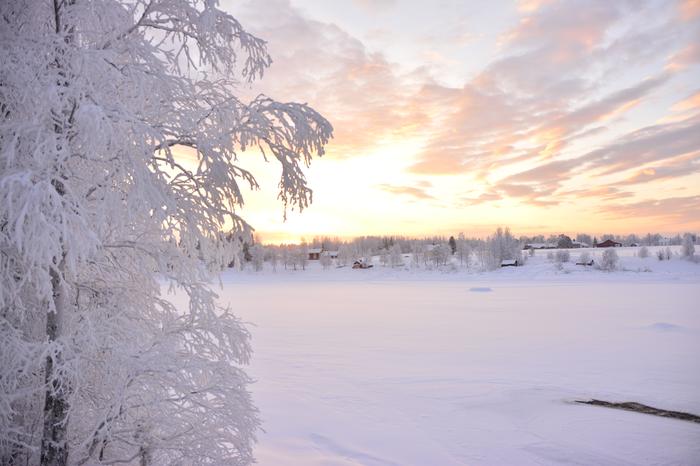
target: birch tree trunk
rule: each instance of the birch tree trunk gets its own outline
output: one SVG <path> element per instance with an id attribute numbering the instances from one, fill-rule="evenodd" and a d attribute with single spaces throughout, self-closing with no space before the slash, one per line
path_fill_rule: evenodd
<path id="1" fill-rule="evenodd" d="M 41 448 L 41 464 L 47 466 L 63 466 L 67 464 L 68 455 L 67 440 L 68 417 L 67 419 L 68 407 L 65 391 L 66 387 L 61 386 L 54 372 L 54 367 L 60 364 L 62 356 L 60 349 L 47 356 L 45 373 L 46 393 L 44 408 L 44 421 Z M 48 312 L 46 322 L 46 333 L 50 344 L 55 344 L 62 334 L 62 324 L 66 310 L 66 298 L 64 286 L 61 275 L 64 267 L 64 262 L 62 259 L 57 271 L 51 270 L 51 281 L 53 292 L 54 312 Z"/>
<path id="2" fill-rule="evenodd" d="M 63 356 L 59 340 L 62 334 L 67 304 L 64 276 L 65 264 L 65 250 L 62 246 L 62 257 L 56 267 L 50 270 L 53 305 L 53 309 L 47 313 L 46 324 L 46 335 L 50 346 L 56 349 L 49 352 L 46 359 L 45 376 L 46 392 L 43 413 L 43 431 L 41 445 L 41 465 L 46 466 L 66 466 L 68 459 L 68 446 L 67 442 L 68 420 L 68 408 L 67 393 L 68 387 L 61 383 L 54 368 L 61 365 Z M 53 0 L 55 31 L 58 35 L 63 34 L 65 26 L 61 22 L 62 12 L 62 5 L 73 5 L 74 0 Z M 65 195 L 65 186 L 61 180 L 55 179 L 52 184 L 57 193 L 62 197 Z M 67 84 L 66 75 L 58 55 L 55 62 L 60 74 L 65 80 L 63 87 Z M 73 27 L 68 27 L 64 39 L 66 44 L 72 43 Z M 62 125 L 57 123 L 54 127 L 57 134 L 65 133 Z M 71 118 L 66 118 L 69 124 Z"/>

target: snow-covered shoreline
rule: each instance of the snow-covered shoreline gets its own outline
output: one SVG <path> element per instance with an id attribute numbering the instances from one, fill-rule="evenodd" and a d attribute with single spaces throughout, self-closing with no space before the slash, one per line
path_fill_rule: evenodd
<path id="1" fill-rule="evenodd" d="M 649 257 L 638 257 L 639 248 L 614 248 L 620 258 L 617 270 L 604 271 L 595 266 L 576 265 L 577 258 L 585 253 L 598 262 L 605 249 L 600 248 L 570 249 L 571 259 L 559 268 L 555 262 L 547 258 L 548 253 L 554 254 L 557 250 L 537 250 L 533 256 L 528 256 L 525 265 L 520 267 L 505 267 L 488 271 L 481 270 L 476 266 L 468 267 L 460 266 L 454 257 L 449 265 L 427 269 L 410 267 L 411 254 L 404 254 L 406 264 L 398 267 L 382 266 L 377 256 L 373 258 L 374 267 L 367 269 L 353 269 L 349 266 L 338 267 L 334 264 L 326 269 L 317 261 L 309 261 L 304 270 L 288 268 L 279 265 L 273 270 L 269 263 L 265 263 L 262 271 L 257 272 L 248 267 L 241 270 L 228 269 L 221 274 L 222 283 L 285 281 L 353 282 L 358 281 L 472 281 L 476 282 L 491 281 L 522 282 L 534 285 L 542 281 L 548 286 L 553 282 L 575 283 L 583 281 L 610 281 L 648 282 L 664 281 L 700 283 L 700 264 L 679 256 L 679 247 L 669 247 L 673 255 L 671 260 L 658 260 L 655 253 L 667 247 L 649 247 Z"/>

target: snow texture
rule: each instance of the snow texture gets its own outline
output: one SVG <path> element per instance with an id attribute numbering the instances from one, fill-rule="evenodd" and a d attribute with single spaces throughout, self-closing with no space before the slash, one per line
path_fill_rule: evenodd
<path id="1" fill-rule="evenodd" d="M 311 263 L 305 272 L 229 272 L 224 275 L 221 300 L 236 303 L 236 310 L 252 327 L 254 352 L 251 374 L 257 381 L 252 389 L 265 428 L 255 452 L 261 465 L 516 465 L 581 464 L 620 465 L 645 464 L 692 465 L 700 460 L 700 424 L 572 403 L 583 398 L 638 402 L 665 409 L 700 413 L 700 308 L 700 266 L 675 257 L 669 261 L 636 257 L 634 249 L 620 248 L 620 269 L 612 273 L 567 263 L 561 271 L 546 261 L 546 251 L 538 251 L 524 267 L 509 267 L 486 273 L 417 272 L 378 266 L 368 270 L 326 269 Z M 596 260 L 603 251 L 589 250 Z"/>

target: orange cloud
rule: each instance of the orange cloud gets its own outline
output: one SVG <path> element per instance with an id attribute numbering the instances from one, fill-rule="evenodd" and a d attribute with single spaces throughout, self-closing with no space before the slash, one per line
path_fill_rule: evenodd
<path id="1" fill-rule="evenodd" d="M 666 67 L 670 71 L 675 72 L 679 72 L 684 70 L 690 66 L 695 64 L 700 63 L 700 39 L 700 35 L 697 34 L 696 41 L 689 44 L 670 58 Z"/>
<path id="2" fill-rule="evenodd" d="M 675 158 L 666 163 L 647 167 L 636 171 L 633 175 L 622 181 L 616 184 L 622 184 L 629 185 L 636 184 L 671 178 L 688 176 L 700 172 L 700 152 L 695 152 Z"/>
<path id="3" fill-rule="evenodd" d="M 698 91 L 693 94 L 685 99 L 673 105 L 671 109 L 676 112 L 681 112 L 695 109 L 700 108 L 700 91 Z"/>
<path id="4" fill-rule="evenodd" d="M 622 191 L 618 188 L 609 186 L 600 186 L 591 188 L 562 191 L 558 193 L 558 197 L 560 196 L 574 201 L 581 198 L 592 198 L 601 199 L 607 201 L 632 197 L 633 193 L 626 191 Z"/>
<path id="5" fill-rule="evenodd" d="M 691 21 L 699 17 L 700 17 L 700 0 L 682 0 L 679 5 L 679 10 L 680 16 L 683 21 Z"/>
<path id="6" fill-rule="evenodd" d="M 607 205 L 600 209 L 605 215 L 613 218 L 648 219 L 653 219 L 657 222 L 663 221 L 673 224 L 684 224 L 697 228 L 700 224 L 700 218 L 697 214 L 700 210 L 700 196 L 689 196 L 687 197 L 675 197 L 658 200 L 659 199 L 647 199 L 642 201 L 619 205 Z"/>
<path id="7" fill-rule="evenodd" d="M 567 132 L 566 128 L 554 126 L 548 128 L 544 128 L 534 134 L 534 140 L 543 145 L 544 146 L 540 153 L 544 158 L 549 158 L 557 154 L 562 149 L 565 144 L 563 138 Z"/>
<path id="8" fill-rule="evenodd" d="M 273 7 L 260 8 L 259 2 L 250 2 L 246 8 L 258 11 L 251 24 L 251 31 L 267 40 L 275 63 L 261 84 L 261 90 L 279 100 L 293 99 L 310 103 L 333 123 L 336 137 L 327 149 L 331 158 L 366 159 L 366 177 L 357 182 L 358 200 L 374 206 L 376 199 L 397 204 L 411 199 L 411 209 L 436 208 L 437 202 L 415 202 L 433 199 L 433 186 L 411 182 L 413 175 L 442 176 L 439 199 L 453 185 L 459 204 L 472 206 L 495 201 L 506 210 L 511 198 L 528 209 L 586 199 L 582 206 L 622 199 L 639 199 L 642 184 L 698 172 L 697 161 L 679 161 L 700 148 L 700 119 L 681 112 L 673 122 L 649 124 L 656 116 L 648 104 L 643 111 L 631 111 L 655 96 L 667 102 L 687 80 L 672 77 L 700 60 L 700 38 L 693 23 L 680 21 L 676 11 L 654 2 L 637 7 L 634 3 L 603 0 L 574 1 L 522 0 L 517 6 L 523 20 L 504 34 L 504 46 L 486 60 L 476 77 L 457 84 L 441 75 L 437 58 L 414 54 L 423 65 L 411 71 L 386 59 L 402 55 L 375 53 L 341 27 L 309 19 L 285 0 L 271 0 Z M 436 52 L 452 58 L 456 42 L 445 35 L 464 31 L 461 25 L 454 31 L 435 32 Z M 693 111 L 700 106 L 700 91 L 674 104 L 673 112 Z M 387 48 L 404 39 L 387 22 Z M 698 1 L 683 3 L 684 19 L 693 16 Z M 325 194 L 341 191 L 327 171 L 323 179 L 332 186 Z M 422 32 L 402 31 L 415 43 Z M 464 184 L 474 186 L 474 194 L 463 197 Z M 332 210 L 348 212 L 338 204 L 336 196 Z M 655 78 L 642 80 L 656 66 Z M 377 196 L 377 189 L 398 196 Z M 407 149 L 403 160 L 397 146 Z M 360 190 L 365 189 L 370 193 L 362 200 Z M 667 71 L 660 70 L 669 55 Z M 659 21 L 643 21 L 656 14 Z M 583 181 L 592 188 L 579 189 Z M 628 192 L 623 186 L 636 185 Z M 270 8 L 279 13 L 270 17 Z"/>
<path id="9" fill-rule="evenodd" d="M 531 0 L 518 3 L 519 11 L 526 14 L 520 21 L 518 25 L 505 33 L 500 40 L 501 45 L 540 45 L 547 42 L 550 46 L 553 53 L 550 57 L 559 63 L 563 63 L 573 59 L 583 51 L 589 52 L 601 42 L 609 25 L 620 16 L 620 12 L 614 2 L 588 2 L 584 7 L 568 2 L 560 2 L 552 5 L 545 9 L 540 7 L 553 2 L 545 1 Z"/>
<path id="10" fill-rule="evenodd" d="M 519 12 L 526 13 L 530 13 L 534 12 L 551 3 L 556 0 L 517 0 L 517 8 Z"/>
<path id="11" fill-rule="evenodd" d="M 605 114 L 600 116 L 599 119 L 601 121 L 610 120 L 620 116 L 637 106 L 638 106 L 642 99 L 634 99 L 620 105 L 620 106 Z"/>
<path id="12" fill-rule="evenodd" d="M 420 187 L 412 186 L 397 186 L 385 184 L 377 186 L 382 190 L 389 193 L 399 195 L 405 195 L 419 199 L 426 200 L 431 200 L 435 198 L 427 193 L 426 189 Z"/>

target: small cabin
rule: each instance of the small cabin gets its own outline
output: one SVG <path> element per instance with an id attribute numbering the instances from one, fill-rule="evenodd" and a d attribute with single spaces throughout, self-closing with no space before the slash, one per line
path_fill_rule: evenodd
<path id="1" fill-rule="evenodd" d="M 372 264 L 368 264 L 364 259 L 355 260 L 352 266 L 353 269 L 366 269 L 371 268 L 374 266 Z"/>
<path id="2" fill-rule="evenodd" d="M 500 266 L 503 267 L 516 267 L 522 265 L 520 261 L 516 259 L 512 259 L 514 260 L 504 260 L 502 261 Z"/>
<path id="3" fill-rule="evenodd" d="M 623 245 L 620 243 L 609 239 L 601 243 L 598 243 L 596 247 L 601 248 L 616 247 L 620 247 Z"/>
<path id="4" fill-rule="evenodd" d="M 331 258 L 332 259 L 337 259 L 338 257 L 338 251 L 323 251 L 322 254 L 327 256 Z"/>
<path id="5" fill-rule="evenodd" d="M 308 249 L 308 260 L 319 260 L 322 252 L 322 248 L 312 248 Z"/>

